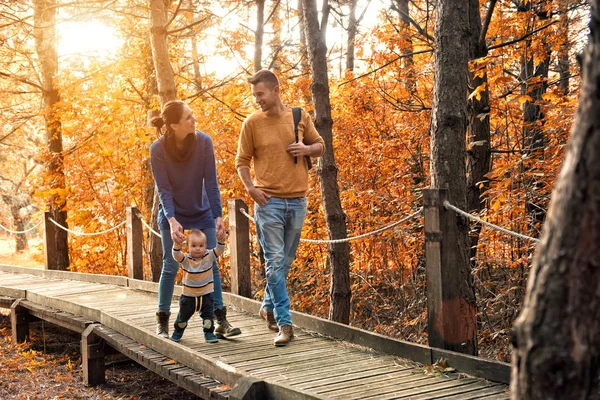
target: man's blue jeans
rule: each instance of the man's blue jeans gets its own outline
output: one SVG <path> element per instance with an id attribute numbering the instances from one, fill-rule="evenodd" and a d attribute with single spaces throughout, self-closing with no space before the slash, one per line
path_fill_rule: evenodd
<path id="1" fill-rule="evenodd" d="M 163 258 L 163 265 L 159 282 L 158 293 L 158 312 L 170 312 L 171 304 L 174 291 L 175 279 L 179 269 L 179 263 L 172 257 L 172 248 L 173 244 L 170 229 L 161 230 Z M 221 279 L 217 260 L 213 264 L 213 269 L 214 291 L 213 296 L 215 309 L 222 309 L 224 306 L 222 295 Z M 207 249 L 215 248 L 217 244 L 216 233 L 216 228 L 201 229 L 207 239 Z"/>
<path id="2" fill-rule="evenodd" d="M 306 197 L 289 199 L 270 197 L 266 205 L 262 206 L 255 204 L 255 211 L 254 216 L 258 238 L 264 252 L 267 282 L 264 295 L 263 308 L 268 311 L 273 311 L 278 326 L 292 325 L 290 310 L 290 302 L 287 291 L 286 284 L 287 275 L 295 258 L 306 213 Z"/>

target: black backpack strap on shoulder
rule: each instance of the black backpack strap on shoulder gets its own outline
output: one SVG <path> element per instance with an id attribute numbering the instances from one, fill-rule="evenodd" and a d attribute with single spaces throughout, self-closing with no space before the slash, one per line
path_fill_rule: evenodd
<path id="1" fill-rule="evenodd" d="M 298 126 L 301 120 L 301 116 L 302 110 L 300 107 L 292 107 L 292 111 L 293 115 L 294 125 L 295 141 L 298 142 L 299 140 L 298 130 Z M 303 156 L 306 160 L 309 171 L 312 167 L 312 162 L 309 156 Z M 294 157 L 294 163 L 297 163 L 297 157 Z"/>
<path id="2" fill-rule="evenodd" d="M 301 108 L 297 107 L 292 107 L 292 109 L 294 124 L 295 141 L 296 143 L 299 141 L 298 128 L 299 123 L 301 119 Z M 294 157 L 294 163 L 297 163 L 297 157 Z"/>

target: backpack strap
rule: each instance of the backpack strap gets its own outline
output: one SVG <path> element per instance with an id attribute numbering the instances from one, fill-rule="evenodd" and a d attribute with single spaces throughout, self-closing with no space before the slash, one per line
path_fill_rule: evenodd
<path id="1" fill-rule="evenodd" d="M 292 107 L 292 109 L 294 124 L 295 140 L 297 143 L 299 139 L 298 130 L 298 126 L 301 119 L 302 108 L 298 107 Z M 305 159 L 309 170 L 312 168 L 312 162 L 309 156 L 304 156 Z M 297 157 L 294 157 L 294 163 L 297 163 Z"/>
<path id="2" fill-rule="evenodd" d="M 297 143 L 299 139 L 298 130 L 298 126 L 301 119 L 301 108 L 297 107 L 292 107 L 293 118 L 294 124 L 295 142 Z M 297 157 L 294 157 L 294 163 L 297 163 Z"/>

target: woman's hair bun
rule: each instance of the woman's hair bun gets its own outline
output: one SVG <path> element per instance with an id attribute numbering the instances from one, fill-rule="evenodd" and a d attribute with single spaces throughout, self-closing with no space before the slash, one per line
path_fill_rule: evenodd
<path id="1" fill-rule="evenodd" d="M 156 128 L 160 129 L 163 127 L 164 123 L 164 121 L 162 117 L 160 116 L 156 116 L 152 118 L 151 121 L 152 126 L 156 127 Z"/>

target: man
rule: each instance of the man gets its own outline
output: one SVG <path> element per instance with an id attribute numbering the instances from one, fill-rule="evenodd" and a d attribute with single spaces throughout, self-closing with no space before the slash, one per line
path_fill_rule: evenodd
<path id="1" fill-rule="evenodd" d="M 310 116 L 303 110 L 298 127 L 298 141 L 296 142 L 292 109 L 281 102 L 278 77 L 268 70 L 261 70 L 247 80 L 251 86 L 253 95 L 260 109 L 247 117 L 242 126 L 235 163 L 239 175 L 249 194 L 255 202 L 254 217 L 259 241 L 264 251 L 267 281 L 260 316 L 267 321 L 267 326 L 278 333 L 274 340 L 274 346 L 284 346 L 294 337 L 290 312 L 290 303 L 286 286 L 287 275 L 294 259 L 306 213 L 306 194 L 308 187 L 308 168 L 304 156 L 319 157 L 324 153 L 324 142 L 316 130 Z M 251 160 L 254 164 L 254 181 L 251 177 L 250 168 Z"/>

